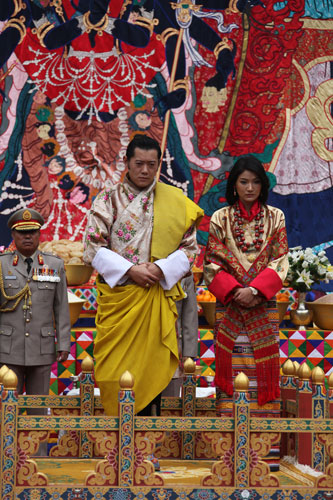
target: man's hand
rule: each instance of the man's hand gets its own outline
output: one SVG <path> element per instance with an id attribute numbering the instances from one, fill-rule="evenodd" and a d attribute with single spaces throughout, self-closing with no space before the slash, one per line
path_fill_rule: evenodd
<path id="1" fill-rule="evenodd" d="M 150 271 L 155 275 L 158 281 L 159 281 L 164 278 L 164 275 L 160 267 L 154 263 L 147 263 L 146 265 L 149 270 Z"/>
<path id="2" fill-rule="evenodd" d="M 57 358 L 57 362 L 63 362 L 67 360 L 69 353 L 70 352 L 64 351 L 58 351 Z"/>
<path id="3" fill-rule="evenodd" d="M 163 275 L 162 271 L 158 267 L 158 266 L 151 263 L 144 263 L 142 264 L 134 265 L 126 273 L 129 278 L 133 281 L 140 286 L 144 287 L 148 287 L 154 285 L 160 278 L 160 273 Z M 158 269 L 160 272 L 159 274 Z"/>
<path id="4" fill-rule="evenodd" d="M 254 307 L 261 303 L 263 300 L 263 298 L 259 296 L 254 296 L 250 288 L 239 288 L 234 292 L 234 296 L 233 298 L 235 302 L 243 307 L 247 308 Z"/>

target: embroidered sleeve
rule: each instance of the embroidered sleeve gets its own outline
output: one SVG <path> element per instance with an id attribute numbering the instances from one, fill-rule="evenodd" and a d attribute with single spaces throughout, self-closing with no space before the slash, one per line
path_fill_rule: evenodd
<path id="1" fill-rule="evenodd" d="M 191 268 L 193 264 L 197 253 L 198 253 L 198 247 L 196 237 L 196 225 L 192 225 L 184 235 L 178 250 L 182 250 L 186 255 L 189 261 Z"/>
<path id="2" fill-rule="evenodd" d="M 224 252 L 226 248 L 224 244 L 225 239 L 224 222 L 225 215 L 219 217 L 219 210 L 212 215 L 210 222 L 208 241 L 207 243 L 204 260 L 204 278 L 207 286 L 211 283 L 217 273 L 223 269 L 225 271 L 227 270 L 225 265 Z"/>
<path id="3" fill-rule="evenodd" d="M 222 304 L 227 303 L 231 298 L 232 291 L 237 287 L 242 287 L 235 277 L 230 274 L 228 263 L 235 266 L 238 264 L 234 257 L 225 244 L 225 221 L 226 215 L 221 215 L 220 211 L 214 213 L 211 219 L 209 233 L 208 241 L 205 254 L 204 265 L 204 276 L 205 282 L 209 289 Z"/>
<path id="4" fill-rule="evenodd" d="M 270 243 L 271 245 L 271 259 L 266 268 L 262 270 L 250 284 L 252 286 L 256 288 L 268 299 L 272 298 L 282 287 L 284 281 L 287 275 L 289 265 L 288 260 L 288 244 L 286 231 L 284 214 L 279 210 L 275 209 L 274 218 L 275 229 Z"/>
<path id="5" fill-rule="evenodd" d="M 87 225 L 84 237 L 84 252 L 83 259 L 87 264 L 91 264 L 98 250 L 102 247 L 110 248 L 110 232 L 113 221 L 113 210 L 110 190 L 107 190 L 100 193 L 96 198 L 89 212 Z"/>

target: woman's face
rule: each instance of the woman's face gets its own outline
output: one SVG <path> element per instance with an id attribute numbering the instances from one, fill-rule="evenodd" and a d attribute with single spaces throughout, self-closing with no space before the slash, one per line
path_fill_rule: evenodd
<path id="1" fill-rule="evenodd" d="M 224 105 L 227 99 L 227 90 L 228 89 L 224 88 L 219 91 L 214 87 L 204 86 L 201 98 L 202 107 L 209 113 L 217 112 L 220 107 Z"/>
<path id="2" fill-rule="evenodd" d="M 261 191 L 261 180 L 256 174 L 249 170 L 245 170 L 244 172 L 239 175 L 235 184 L 235 188 L 238 194 L 240 200 L 244 206 L 251 206 L 259 198 Z"/>

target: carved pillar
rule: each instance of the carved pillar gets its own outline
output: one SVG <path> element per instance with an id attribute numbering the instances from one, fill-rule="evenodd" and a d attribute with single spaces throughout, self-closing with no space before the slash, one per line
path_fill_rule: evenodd
<path id="1" fill-rule="evenodd" d="M 300 367 L 298 372 L 299 380 L 297 394 L 296 406 L 298 414 L 297 415 L 298 418 L 312 418 L 312 385 L 310 380 L 311 374 L 311 370 L 307 364 L 303 363 Z M 297 438 L 296 453 L 298 462 L 302 464 L 311 466 L 312 462 L 312 435 L 309 433 L 297 433 Z"/>
<path id="2" fill-rule="evenodd" d="M 134 462 L 135 458 L 134 453 L 134 424 L 135 400 L 133 388 L 134 384 L 134 378 L 127 370 L 120 379 L 119 404 L 119 458 L 118 481 L 119 487 L 129 487 L 134 485 Z"/>
<path id="3" fill-rule="evenodd" d="M 234 408 L 235 430 L 234 468 L 235 486 L 237 488 L 247 488 L 250 484 L 250 438 L 249 434 L 250 422 L 250 396 L 248 392 L 249 382 L 248 377 L 242 372 L 235 377 L 234 388 Z"/>
<path id="4" fill-rule="evenodd" d="M 94 378 L 93 374 L 94 368 L 94 363 L 91 357 L 87 356 L 82 362 L 81 367 L 82 369 L 80 385 L 80 391 L 81 405 L 80 414 L 83 416 L 93 416 L 94 412 Z M 87 431 L 80 431 L 79 458 L 92 458 L 93 454 L 93 443 L 89 440 Z"/>
<path id="5" fill-rule="evenodd" d="M 17 461 L 17 427 L 18 405 L 18 397 L 16 389 L 17 385 L 17 376 L 12 370 L 8 370 L 3 377 L 3 385 L 1 397 L 1 481 L 1 500 L 14 500 L 15 496 L 16 475 Z"/>
<path id="6" fill-rule="evenodd" d="M 196 387 L 196 378 L 195 374 L 196 366 L 194 362 L 191 358 L 187 358 L 184 364 L 184 372 L 185 372 L 182 389 L 182 400 L 183 408 L 182 415 L 186 417 L 195 417 Z M 182 444 L 181 453 L 182 459 L 193 460 L 195 456 L 195 432 L 185 431 L 182 434 Z"/>
<path id="7" fill-rule="evenodd" d="M 8 371 L 8 367 L 5 365 L 3 365 L 0 370 L 0 440 L 3 433 L 2 425 L 1 412 L 2 397 L 3 383 L 3 379 L 5 375 Z M 0 473 L 0 479 L 2 476 L 2 446 L 0 442 L 0 468 L 1 466 Z"/>
<path id="8" fill-rule="evenodd" d="M 283 365 L 282 370 L 283 374 L 281 378 L 281 389 L 282 411 L 282 418 L 286 418 L 289 417 L 286 407 L 287 407 L 287 400 L 296 400 L 296 389 L 297 391 L 296 381 L 294 377 L 295 373 L 295 367 L 293 362 L 289 358 Z M 288 455 L 290 450 L 289 448 L 290 437 L 288 433 L 283 433 L 281 440 L 281 457 Z"/>
<path id="9" fill-rule="evenodd" d="M 312 384 L 313 388 L 312 397 L 312 414 L 314 419 L 319 419 L 323 420 L 325 417 L 325 413 L 326 391 L 324 385 L 325 376 L 324 371 L 318 366 L 313 369 L 312 374 Z M 317 435 L 313 433 L 312 440 L 312 463 L 311 467 L 316 470 L 321 472 L 325 472 L 325 448 L 324 444 L 319 441 Z"/>

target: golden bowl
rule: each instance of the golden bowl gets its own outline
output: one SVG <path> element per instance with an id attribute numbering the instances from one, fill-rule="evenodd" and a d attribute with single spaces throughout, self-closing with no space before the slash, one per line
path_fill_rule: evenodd
<path id="1" fill-rule="evenodd" d="M 68 299 L 70 315 L 70 320 L 71 326 L 73 326 L 79 318 L 83 305 L 86 301 L 77 297 L 72 293 L 68 291 Z"/>
<path id="2" fill-rule="evenodd" d="M 313 321 L 317 327 L 323 330 L 328 330 L 333 331 L 333 303 L 317 302 L 321 299 L 316 300 L 318 301 L 310 302 L 305 302 L 306 306 L 309 310 L 313 311 Z"/>
<path id="3" fill-rule="evenodd" d="M 307 308 L 308 303 L 305 303 L 305 305 L 306 309 L 302 310 L 298 309 L 290 310 L 290 318 L 292 322 L 295 326 L 307 326 L 312 321 L 313 317 L 313 311 L 309 308 Z"/>
<path id="4" fill-rule="evenodd" d="M 289 301 L 277 301 L 277 306 L 279 317 L 279 323 L 281 323 L 282 322 L 287 311 L 288 305 L 289 305 Z"/>
<path id="5" fill-rule="evenodd" d="M 88 282 L 90 278 L 93 271 L 93 268 L 84 264 L 65 264 L 66 275 L 68 286 L 82 285 Z"/>
<path id="6" fill-rule="evenodd" d="M 210 327 L 214 327 L 215 323 L 216 302 L 210 301 L 201 301 L 199 302 L 203 310 L 204 315 L 207 322 Z"/>

